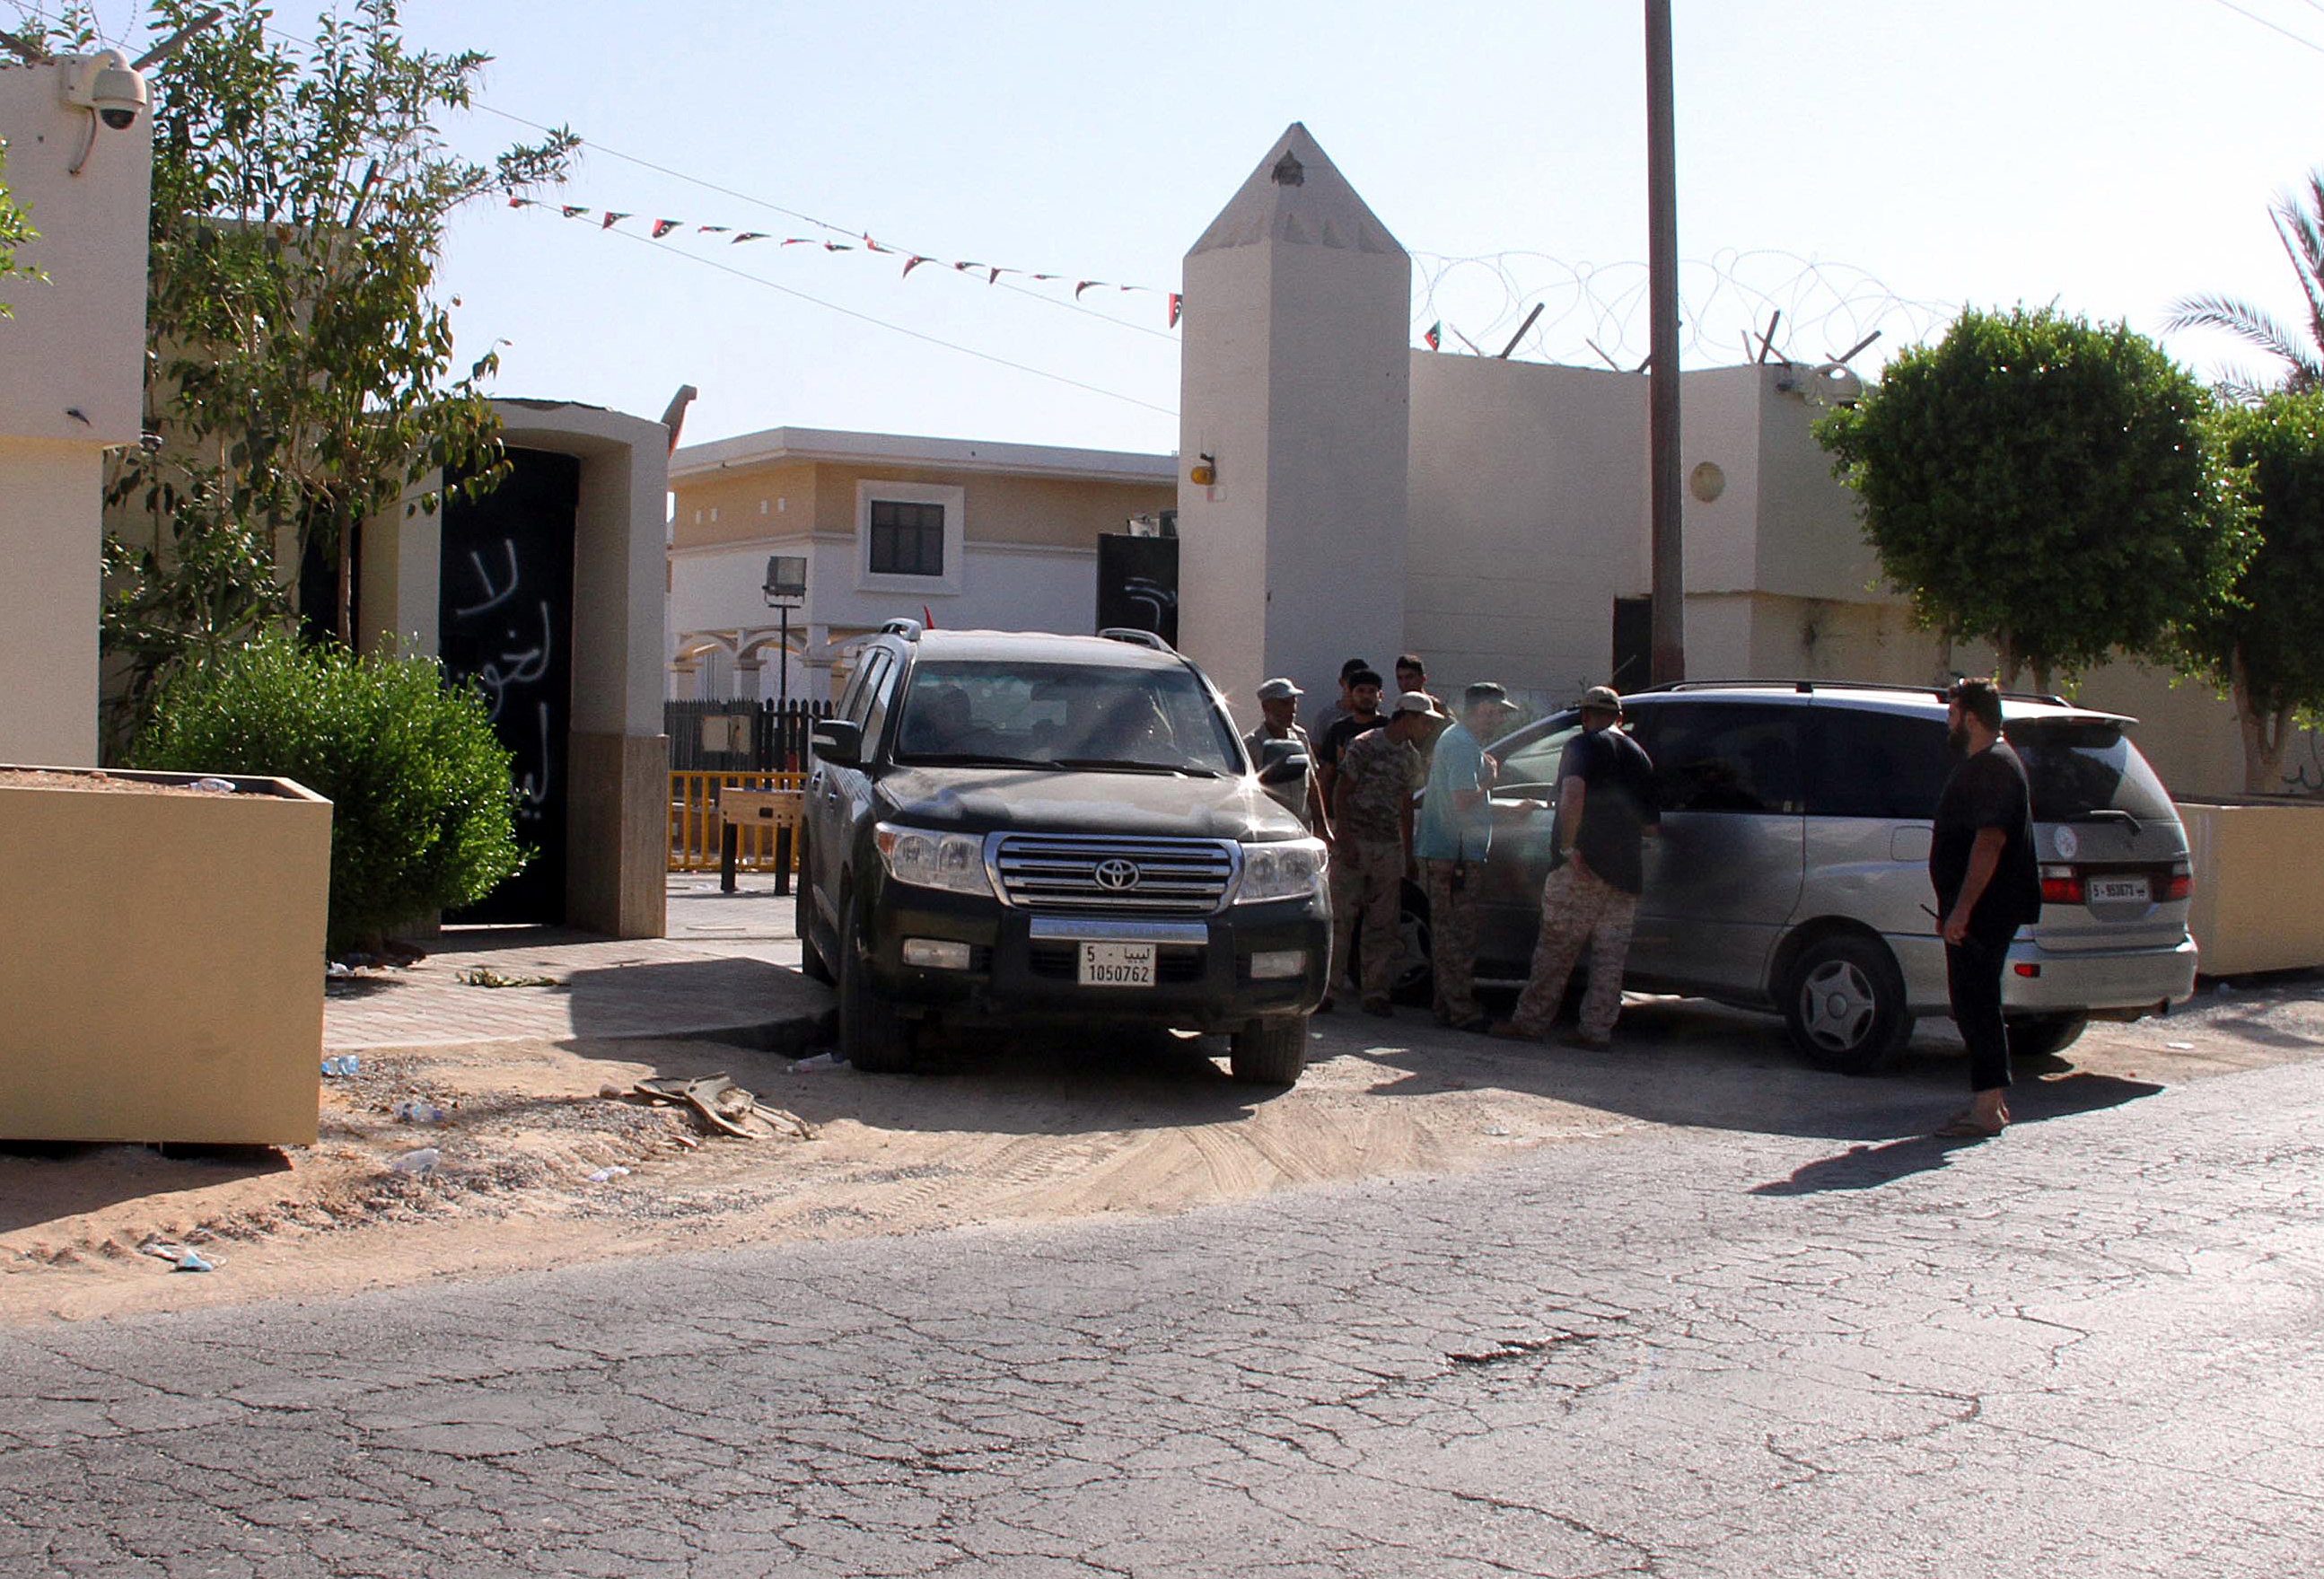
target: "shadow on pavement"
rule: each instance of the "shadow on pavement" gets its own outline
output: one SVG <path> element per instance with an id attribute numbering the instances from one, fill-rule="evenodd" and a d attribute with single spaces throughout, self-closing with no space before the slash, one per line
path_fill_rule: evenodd
<path id="1" fill-rule="evenodd" d="M 159 1147 L 133 1143 L 0 1141 L 0 1234 L 97 1210 L 128 1200 L 159 1196 L 289 1170 L 291 1166 L 281 1151 L 271 1147 Z"/>
<path id="2" fill-rule="evenodd" d="M 1990 1142 L 1979 1139 L 1917 1135 L 1877 1146 L 1856 1145 L 1842 1153 L 1804 1164 L 1786 1178 L 1754 1187 L 1748 1193 L 1757 1196 L 1794 1196 L 1874 1188 L 1913 1175 L 1947 1167 L 1954 1151 Z M 2074 1075 L 2057 1079 L 2017 1084 L 2011 1092 L 2012 1131 L 2042 1120 L 2108 1108 L 2159 1093 L 2163 1087 L 2154 1083 L 2090 1075 Z"/>

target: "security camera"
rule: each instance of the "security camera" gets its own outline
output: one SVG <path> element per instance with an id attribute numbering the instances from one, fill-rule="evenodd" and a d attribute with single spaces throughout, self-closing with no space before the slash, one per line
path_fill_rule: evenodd
<path id="1" fill-rule="evenodd" d="M 146 82 L 120 51 L 106 50 L 92 55 L 69 55 L 61 61 L 64 69 L 63 97 L 66 104 L 90 110 L 102 125 L 113 130 L 125 130 L 134 125 L 139 113 L 150 105 L 150 94 Z"/>

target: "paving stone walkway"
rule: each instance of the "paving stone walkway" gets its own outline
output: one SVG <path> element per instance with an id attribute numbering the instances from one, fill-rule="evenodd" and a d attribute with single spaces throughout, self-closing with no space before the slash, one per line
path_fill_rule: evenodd
<path id="1" fill-rule="evenodd" d="M 555 927 L 461 927 L 444 929 L 428 957 L 409 968 L 367 970 L 329 983 L 326 996 L 324 1045 L 329 1048 L 464 1044 L 494 1040 L 641 1037 L 754 1026 L 823 1012 L 831 1002 L 829 992 L 799 974 L 790 899 L 775 897 L 767 880 L 756 880 L 734 895 L 720 894 L 715 877 L 671 876 L 669 937 L 620 941 Z M 555 984 L 490 986 L 462 979 L 479 971 L 503 980 L 547 977 Z"/>

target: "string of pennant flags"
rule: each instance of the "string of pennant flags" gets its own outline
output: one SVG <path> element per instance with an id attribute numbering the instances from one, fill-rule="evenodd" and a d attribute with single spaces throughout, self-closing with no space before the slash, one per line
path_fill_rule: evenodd
<path id="1" fill-rule="evenodd" d="M 646 224 L 650 239 L 660 240 L 688 227 L 696 235 L 726 236 L 730 245 L 775 240 L 779 247 L 805 245 L 833 253 L 859 253 L 902 259 L 901 279 L 923 265 L 945 266 L 963 275 L 983 275 L 987 284 L 997 284 L 1003 275 L 1012 275 L 1039 282 L 1073 282 L 1072 298 L 1079 302 L 1087 291 L 1136 292 L 1165 297 L 1167 327 L 1177 328 L 1182 317 L 1182 293 L 1139 284 L 1118 283 L 964 260 L 945 260 L 878 243 L 868 233 L 846 241 L 743 229 L 718 224 L 698 224 L 680 218 L 653 217 Z M 550 209 L 567 219 L 595 219 L 599 228 L 609 231 L 626 220 L 643 217 L 636 214 L 512 195 L 506 199 L 509 208 Z"/>

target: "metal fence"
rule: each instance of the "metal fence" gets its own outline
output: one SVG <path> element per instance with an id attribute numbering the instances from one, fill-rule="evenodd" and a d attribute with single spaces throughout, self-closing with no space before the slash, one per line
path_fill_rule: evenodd
<path id="1" fill-rule="evenodd" d="M 829 703 L 795 699 L 786 704 L 742 698 L 724 700 L 665 701 L 665 733 L 669 742 L 669 768 L 673 772 L 742 773 L 798 772 L 805 770 L 807 755 L 807 734 L 814 722 L 833 711 Z"/>
<path id="2" fill-rule="evenodd" d="M 719 871 L 722 865 L 724 821 L 719 806 L 719 791 L 725 787 L 799 792 L 804 783 L 804 773 L 733 772 L 675 771 L 669 773 L 668 871 L 678 872 Z M 797 817 L 754 820 L 737 824 L 736 865 L 741 870 L 772 873 L 796 868 Z"/>

